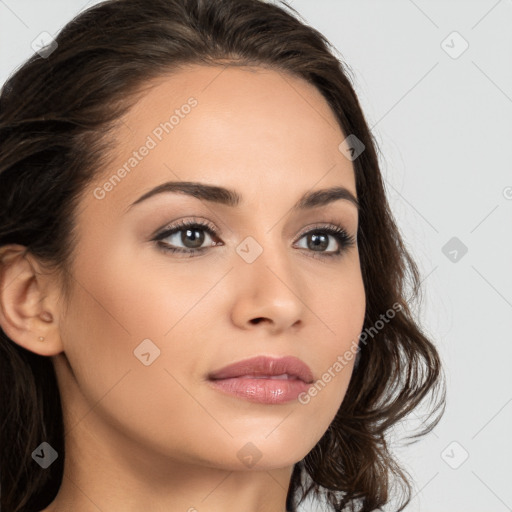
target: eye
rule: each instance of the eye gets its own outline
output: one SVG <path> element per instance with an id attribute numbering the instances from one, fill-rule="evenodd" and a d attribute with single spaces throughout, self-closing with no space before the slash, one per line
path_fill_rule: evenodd
<path id="1" fill-rule="evenodd" d="M 192 257 L 207 250 L 211 247 L 224 244 L 217 238 L 217 232 L 214 226 L 204 221 L 192 220 L 188 221 L 182 221 L 156 235 L 153 239 L 161 250 L 167 253 L 181 253 L 188 254 Z M 304 232 L 300 235 L 299 240 L 305 239 L 307 247 L 300 247 L 306 249 L 314 257 L 323 258 L 339 257 L 349 248 L 356 244 L 355 237 L 348 234 L 342 227 L 335 224 L 324 224 Z M 208 238 L 212 239 L 208 245 L 202 246 Z M 179 248 L 179 244 L 184 245 Z"/>
<path id="2" fill-rule="evenodd" d="M 205 240 L 205 236 L 204 232 L 208 233 L 208 237 L 216 237 L 217 232 L 214 227 L 207 223 L 202 221 L 182 221 L 157 235 L 153 240 L 158 242 L 158 247 L 165 252 L 178 253 L 188 253 L 192 255 L 198 252 L 204 252 L 209 247 L 201 247 Z M 182 243 L 186 247 L 176 247 L 177 243 Z M 212 242 L 210 246 L 222 244 L 218 242 Z M 164 239 L 170 239 L 172 243 L 163 242 Z"/>
<path id="3" fill-rule="evenodd" d="M 314 257 L 326 258 L 333 257 L 339 257 L 349 248 L 356 244 L 356 240 L 354 236 L 348 234 L 346 230 L 340 226 L 327 224 L 316 227 L 302 234 L 299 240 L 306 238 L 306 248 L 312 250 L 309 252 L 314 252 L 319 253 L 311 255 Z M 334 242 L 330 241 L 328 237 L 334 238 Z M 332 250 L 334 246 L 338 245 L 338 249 Z M 325 250 L 330 248 L 331 250 Z"/>

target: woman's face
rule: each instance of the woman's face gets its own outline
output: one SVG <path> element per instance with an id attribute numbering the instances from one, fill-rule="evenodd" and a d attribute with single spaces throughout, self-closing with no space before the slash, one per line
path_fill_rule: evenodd
<path id="1" fill-rule="evenodd" d="M 304 195 L 338 186 L 357 196 L 352 162 L 337 148 L 345 138 L 322 95 L 312 86 L 293 76 L 259 68 L 193 66 L 158 81 L 125 116 L 115 134 L 117 140 L 114 161 L 85 192 L 78 210 L 76 258 L 71 269 L 74 293 L 58 320 L 63 352 L 54 357 L 69 436 L 86 430 L 90 439 L 121 449 L 128 448 L 169 460 L 235 470 L 273 468 L 293 465 L 314 447 L 333 419 L 346 393 L 355 358 L 340 360 L 348 350 L 352 350 L 364 323 L 365 297 L 357 245 L 345 244 L 324 228 L 341 228 L 356 238 L 359 214 L 354 203 L 340 196 L 294 208 Z M 315 393 L 268 403 L 229 394 L 214 386 L 207 376 L 226 365 L 257 356 L 295 356 L 309 366 L 315 380 L 324 382 Z M 225 193 L 216 193 L 167 191 L 136 201 L 154 188 L 170 182 L 190 182 L 237 191 L 238 204 L 228 204 Z M 190 228 L 154 238 L 182 222 L 199 222 L 206 226 Z M 264 390 L 283 382 L 260 383 Z M 162 246 L 190 252 L 165 252 Z M 248 386 L 249 395 L 259 386 Z"/>

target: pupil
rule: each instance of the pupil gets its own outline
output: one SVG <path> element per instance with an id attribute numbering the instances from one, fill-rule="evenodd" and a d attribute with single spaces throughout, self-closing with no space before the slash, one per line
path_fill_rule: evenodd
<path id="1" fill-rule="evenodd" d="M 311 239 L 313 242 L 313 248 L 317 248 L 320 247 L 324 249 L 328 247 L 328 240 L 326 235 L 324 234 L 316 235 L 318 234 L 313 234 L 312 236 L 311 234 Z"/>
<path id="2" fill-rule="evenodd" d="M 186 229 L 182 235 L 182 241 L 187 247 L 189 240 L 186 240 L 186 237 L 190 237 L 192 241 L 192 246 L 189 248 L 198 248 L 203 244 L 204 240 L 204 233 L 199 229 Z M 200 236 L 196 236 L 198 232 Z"/>

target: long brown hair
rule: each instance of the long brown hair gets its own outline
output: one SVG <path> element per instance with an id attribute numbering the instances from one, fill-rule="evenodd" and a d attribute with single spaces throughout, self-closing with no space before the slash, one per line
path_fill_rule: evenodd
<path id="1" fill-rule="evenodd" d="M 428 398 L 429 416 L 415 439 L 429 432 L 438 422 L 445 408 L 445 390 L 440 355 L 414 318 L 408 304 L 421 297 L 418 268 L 404 245 L 386 198 L 376 152 L 377 147 L 349 78 L 350 71 L 324 36 L 304 22 L 292 7 L 253 0 L 111 0 L 92 6 L 67 24 L 56 38 L 57 46 L 35 54 L 5 82 L 0 98 L 0 246 L 13 243 L 24 245 L 27 251 L 65 276 L 73 257 L 75 215 L 83 188 L 100 173 L 109 149 L 109 134 L 117 119 L 133 105 L 150 79 L 174 72 L 182 64 L 195 63 L 213 65 L 259 65 L 296 75 L 314 85 L 328 102 L 345 136 L 353 134 L 366 146 L 363 152 L 353 161 L 360 212 L 357 237 L 367 302 L 363 329 L 372 339 L 361 341 L 350 385 L 337 415 L 317 445 L 295 465 L 287 497 L 287 508 L 292 512 L 309 493 L 324 495 L 333 510 L 372 511 L 393 499 L 393 487 L 402 491 L 402 511 L 411 498 L 410 478 L 389 452 L 386 436 L 390 428 Z M 24 349 L 0 331 L 0 433 L 1 507 L 5 512 L 38 511 L 47 506 L 57 494 L 63 476 L 64 433 L 58 385 L 51 360 Z M 59 458 L 45 471 L 32 461 L 32 451 L 45 440 L 59 453 Z M 394 316 L 382 329 L 375 328 L 385 312 L 394 309 Z"/>

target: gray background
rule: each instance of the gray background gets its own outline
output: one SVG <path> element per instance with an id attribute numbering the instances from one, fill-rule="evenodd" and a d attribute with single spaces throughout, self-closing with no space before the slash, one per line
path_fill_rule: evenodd
<path id="1" fill-rule="evenodd" d="M 426 333 L 436 341 L 445 364 L 448 388 L 448 407 L 442 421 L 432 433 L 414 446 L 393 445 L 399 460 L 414 478 L 415 496 L 406 511 L 439 512 L 444 511 L 487 512 L 512 510 L 512 442 L 512 379 L 510 369 L 512 354 L 512 241 L 512 0 L 449 1 L 405 0 L 293 0 L 289 3 L 312 25 L 327 36 L 354 72 L 354 85 L 381 150 L 381 164 L 390 203 L 406 241 L 422 272 L 424 298 L 418 314 Z M 98 2 L 81 0 L 0 0 L 0 83 L 33 52 L 31 43 L 43 31 L 55 35 L 76 13 Z M 394 429 L 397 440 L 421 422 L 419 410 L 407 423 Z"/>

